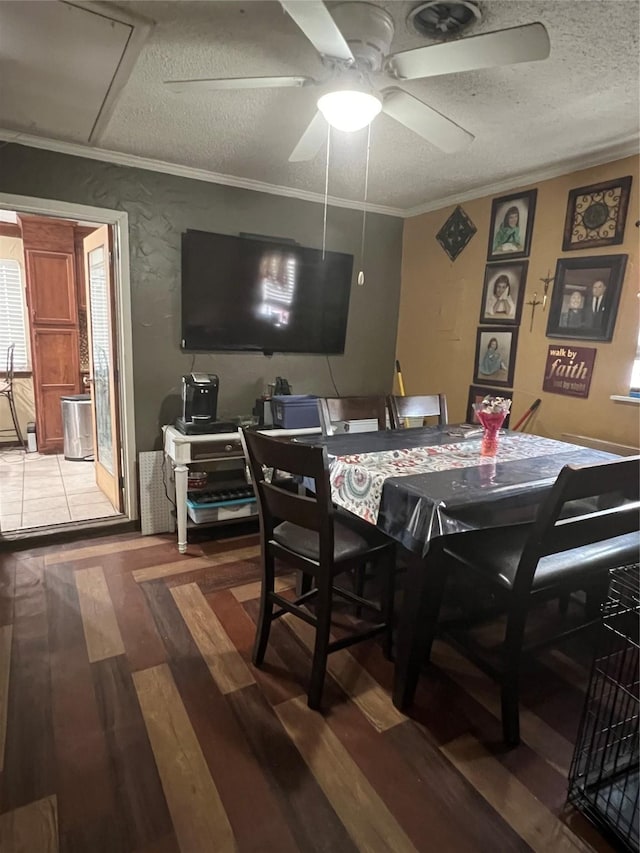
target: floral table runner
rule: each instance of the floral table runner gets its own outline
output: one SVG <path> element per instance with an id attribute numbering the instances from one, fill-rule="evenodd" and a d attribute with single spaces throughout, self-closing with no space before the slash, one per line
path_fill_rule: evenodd
<path id="1" fill-rule="evenodd" d="M 331 462 L 330 478 L 333 502 L 373 524 L 377 522 L 384 483 L 387 479 L 439 471 L 488 465 L 562 453 L 567 453 L 567 444 L 533 435 L 520 434 L 501 437 L 497 457 L 480 456 L 481 439 L 441 445 L 355 454 L 334 457 Z"/>

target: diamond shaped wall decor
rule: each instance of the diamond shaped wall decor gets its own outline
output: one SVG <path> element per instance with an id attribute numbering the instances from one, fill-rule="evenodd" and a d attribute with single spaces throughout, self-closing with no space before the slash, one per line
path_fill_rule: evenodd
<path id="1" fill-rule="evenodd" d="M 454 261 L 466 246 L 477 230 L 475 226 L 461 206 L 457 206 L 453 212 L 436 235 L 437 240 L 452 261 Z"/>

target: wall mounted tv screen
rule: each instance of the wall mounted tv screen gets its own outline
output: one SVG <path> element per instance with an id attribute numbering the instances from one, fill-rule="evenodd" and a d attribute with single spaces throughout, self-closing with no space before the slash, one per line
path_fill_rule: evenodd
<path id="1" fill-rule="evenodd" d="M 353 255 L 327 251 L 323 260 L 321 251 L 288 243 L 188 230 L 182 236 L 182 349 L 189 351 L 247 351 L 339 354 L 344 352 L 351 283 Z"/>

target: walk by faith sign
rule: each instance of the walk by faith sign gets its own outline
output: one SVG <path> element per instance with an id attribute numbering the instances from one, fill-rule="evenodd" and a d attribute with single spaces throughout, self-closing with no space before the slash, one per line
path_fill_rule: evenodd
<path id="1" fill-rule="evenodd" d="M 543 385 L 543 391 L 582 398 L 588 398 L 596 352 L 596 348 L 576 347 L 565 345 L 549 345 Z"/>

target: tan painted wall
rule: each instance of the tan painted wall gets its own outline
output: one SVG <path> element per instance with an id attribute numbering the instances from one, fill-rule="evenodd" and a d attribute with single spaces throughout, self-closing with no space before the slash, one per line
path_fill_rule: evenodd
<path id="1" fill-rule="evenodd" d="M 555 438 L 568 431 L 638 447 L 640 405 L 610 401 L 611 394 L 628 394 L 630 374 L 638 337 L 639 309 L 638 297 L 639 232 L 635 225 L 639 217 L 639 188 L 638 159 L 633 157 L 521 188 L 537 186 L 538 192 L 526 288 L 525 301 L 542 292 L 541 277 L 554 273 L 557 258 L 624 253 L 629 255 L 612 342 L 574 341 L 578 345 L 596 347 L 597 353 L 589 397 L 584 400 L 542 392 L 542 385 L 548 346 L 562 341 L 545 337 L 547 314 L 536 308 L 533 331 L 529 333 L 530 307 L 524 306 L 520 328 L 514 380 L 513 410 L 516 421 L 538 396 L 542 401 L 527 430 Z M 446 392 L 451 422 L 465 420 L 469 385 L 473 379 L 475 347 L 484 277 L 492 196 L 462 203 L 478 231 L 455 262 L 451 262 L 434 237 L 454 208 L 448 208 L 407 219 L 404 227 L 402 276 L 397 348 L 407 394 Z M 561 248 L 569 189 L 632 174 L 633 178 L 624 244 L 598 249 L 562 253 Z"/>
<path id="2" fill-rule="evenodd" d="M 35 407 L 32 377 L 14 379 L 14 394 L 19 421 L 24 435 L 26 431 L 26 424 L 30 421 L 35 421 Z M 20 264 L 23 286 L 25 281 L 24 270 L 24 257 L 22 241 L 20 238 L 15 238 L 0 236 L 0 258 L 15 260 Z M 6 398 L 0 398 L 0 430 L 11 430 L 0 434 L 0 443 L 15 442 L 16 438 Z M 4 371 L 6 353 L 0 353 L 0 370 Z"/>

